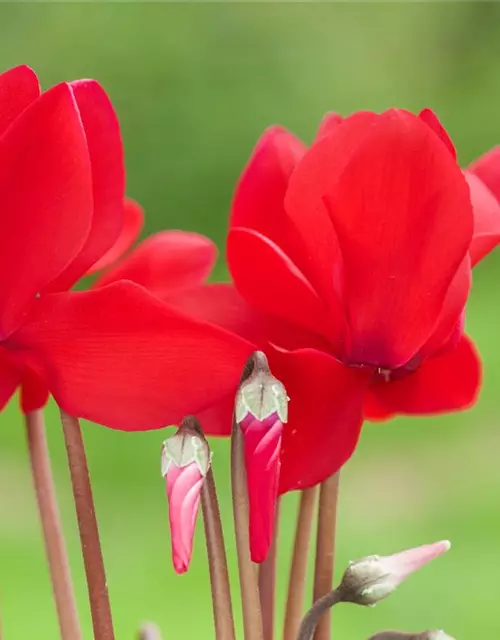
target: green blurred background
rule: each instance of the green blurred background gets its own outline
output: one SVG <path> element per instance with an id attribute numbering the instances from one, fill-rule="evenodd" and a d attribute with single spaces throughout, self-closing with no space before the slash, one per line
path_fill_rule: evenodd
<path id="1" fill-rule="evenodd" d="M 0 4 L 0 68 L 26 63 L 37 70 L 44 86 L 81 77 L 97 77 L 109 91 L 121 120 L 127 155 L 128 192 L 146 207 L 146 234 L 167 227 L 203 231 L 223 247 L 227 213 L 233 186 L 259 134 L 270 123 L 281 123 L 309 141 L 323 112 L 402 106 L 416 111 L 427 105 L 435 109 L 455 139 L 463 165 L 500 140 L 500 4 L 473 2 L 468 3 L 268 4 L 119 4 Z M 485 362 L 485 386 L 478 407 L 465 414 L 426 420 L 398 420 L 379 426 L 366 425 L 358 451 L 343 472 L 338 554 L 338 571 L 351 559 L 375 552 L 383 554 L 436 539 L 451 538 L 455 547 L 449 555 L 424 570 L 376 609 L 338 608 L 334 616 L 337 640 L 361 640 L 383 628 L 414 630 L 442 627 L 459 640 L 499 637 L 500 491 L 498 383 L 500 379 L 500 337 L 498 326 L 500 254 L 477 268 L 467 327 L 477 341 Z M 203 539 L 198 535 L 191 571 L 177 578 L 171 568 L 166 500 L 158 467 L 162 432 L 124 434 L 85 424 L 86 439 L 118 640 L 133 639 L 135 627 L 145 618 L 159 622 L 166 638 L 212 638 L 211 607 Z M 28 465 L 22 422 L 15 401 L 0 417 L 0 603 L 5 640 L 57 639 L 58 631 Z M 86 639 L 92 637 L 83 570 L 64 452 L 55 407 L 47 412 L 55 473 Z M 227 441 L 215 443 L 215 464 L 233 579 L 235 575 L 234 541 L 231 526 Z M 278 606 L 282 611 L 297 495 L 285 497 L 280 554 Z M 227 277 L 222 259 L 216 276 Z M 236 612 L 240 623 L 239 599 L 235 588 Z"/>

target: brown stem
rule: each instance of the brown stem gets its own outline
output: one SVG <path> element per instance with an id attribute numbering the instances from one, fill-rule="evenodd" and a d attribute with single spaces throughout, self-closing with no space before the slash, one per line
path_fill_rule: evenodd
<path id="1" fill-rule="evenodd" d="M 270 547 L 266 559 L 259 565 L 259 586 L 260 602 L 262 615 L 263 631 L 264 640 L 273 640 L 274 632 L 275 596 L 276 574 L 277 548 L 280 513 L 280 498 L 277 499 L 276 506 L 274 532 Z"/>
<path id="2" fill-rule="evenodd" d="M 339 482 L 339 471 L 321 483 L 318 512 L 318 520 L 313 597 L 313 602 L 316 602 L 331 591 L 333 580 L 336 524 Z M 329 610 L 327 614 L 321 617 L 314 634 L 314 640 L 329 640 L 331 636 L 331 614 Z"/>
<path id="3" fill-rule="evenodd" d="M 329 612 L 334 605 L 342 601 L 342 591 L 338 588 L 326 594 L 315 602 L 304 618 L 301 624 L 297 638 L 297 640 L 311 640 L 317 631 L 321 620 L 325 618 L 325 612 Z"/>
<path id="4" fill-rule="evenodd" d="M 162 640 L 160 629 L 156 625 L 152 623 L 144 623 L 139 630 L 137 637 L 137 640 Z"/>
<path id="5" fill-rule="evenodd" d="M 245 640 L 263 640 L 263 633 L 257 573 L 257 567 L 250 559 L 249 532 L 249 516 L 248 493 L 244 458 L 243 437 L 240 429 L 235 420 L 233 420 L 233 429 L 231 441 L 231 471 L 233 510 L 239 574 L 243 613 L 244 635 Z"/>
<path id="6" fill-rule="evenodd" d="M 299 510 L 297 519 L 294 546 L 288 588 L 283 636 L 283 640 L 296 640 L 302 617 L 306 579 L 312 526 L 315 509 L 317 491 L 315 487 L 301 491 Z"/>
<path id="7" fill-rule="evenodd" d="M 214 477 L 211 469 L 209 469 L 205 478 L 201 494 L 201 499 L 204 521 L 206 542 L 210 575 L 216 640 L 235 640 L 235 633 L 227 561 L 222 527 Z"/>
<path id="8" fill-rule="evenodd" d="M 57 501 L 46 438 L 43 413 L 41 409 L 26 414 L 25 419 L 28 447 L 33 480 L 43 532 L 45 547 L 50 573 L 62 640 L 80 640 L 82 636 L 80 627 L 64 538 Z"/>
<path id="9" fill-rule="evenodd" d="M 90 481 L 82 435 L 78 419 L 71 416 L 61 410 L 61 417 L 72 484 L 86 575 L 95 640 L 114 640 L 114 634 L 107 585 Z"/>

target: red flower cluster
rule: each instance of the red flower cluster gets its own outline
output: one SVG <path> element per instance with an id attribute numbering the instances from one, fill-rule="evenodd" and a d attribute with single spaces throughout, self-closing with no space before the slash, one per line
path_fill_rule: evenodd
<path id="1" fill-rule="evenodd" d="M 206 375 L 206 383 L 189 402 L 195 412 L 234 389 L 240 376 L 240 365 L 250 353 L 247 344 L 220 329 L 187 317 L 159 301 L 142 286 L 124 280 L 106 286 L 105 275 L 90 292 L 68 291 L 85 273 L 106 267 L 126 250 L 141 228 L 141 213 L 136 204 L 126 201 L 122 144 L 116 115 L 103 89 L 94 81 L 64 82 L 41 94 L 36 75 L 26 67 L 19 67 L 0 75 L 0 197 L 2 209 L 0 244 L 0 403 L 2 408 L 20 384 L 23 390 L 22 406 L 26 413 L 44 405 L 49 391 L 66 412 L 116 428 L 133 430 L 163 427 L 170 418 L 178 422 L 185 413 L 186 399 L 194 378 Z M 195 234 L 177 232 L 162 234 L 144 246 L 152 254 L 163 283 L 163 292 L 183 290 L 203 283 L 217 254 L 211 241 Z M 216 377 L 206 373 L 211 361 L 220 361 Z M 148 285 L 147 270 L 135 273 L 140 284 Z"/>
<path id="2" fill-rule="evenodd" d="M 471 283 L 471 268 L 500 241 L 500 151 L 492 151 L 464 172 L 458 167 L 453 144 L 434 114 L 427 109 L 418 116 L 399 109 L 380 114 L 360 112 L 345 119 L 329 113 L 310 149 L 283 128 L 273 127 L 260 140 L 240 180 L 233 203 L 227 245 L 227 260 L 234 284 L 205 284 L 216 256 L 212 242 L 195 234 L 164 232 L 151 237 L 102 275 L 90 292 L 68 291 L 83 275 L 111 265 L 128 248 L 140 229 L 140 211 L 124 197 L 123 153 L 116 116 L 102 88 L 94 81 L 63 83 L 41 94 L 35 74 L 23 66 L 0 76 L 0 189 L 3 212 L 0 257 L 0 402 L 3 406 L 18 385 L 23 385 L 26 412 L 44 404 L 48 389 L 65 411 L 119 429 L 142 430 L 180 422 L 183 415 L 195 412 L 207 434 L 229 435 L 239 377 L 247 357 L 257 349 L 266 352 L 273 375 L 282 382 L 290 399 L 289 420 L 282 428 L 280 493 L 317 484 L 341 467 L 354 451 L 364 417 L 379 419 L 399 413 L 420 414 L 457 410 L 472 405 L 480 387 L 480 364 L 473 345 L 463 332 L 465 308 Z"/>
<path id="3" fill-rule="evenodd" d="M 363 111 L 344 119 L 331 113 L 322 122 L 315 142 L 308 150 L 294 135 L 279 127 L 270 128 L 260 140 L 240 180 L 233 203 L 227 246 L 227 257 L 234 285 L 211 284 L 176 293 L 165 293 L 157 283 L 151 288 L 172 306 L 247 341 L 251 348 L 265 350 L 273 373 L 282 381 L 290 398 L 289 419 L 282 433 L 280 492 L 315 485 L 340 468 L 354 451 L 364 417 L 379 419 L 399 413 L 424 414 L 465 409 L 475 401 L 480 385 L 480 363 L 473 345 L 463 332 L 465 309 L 471 282 L 471 268 L 500 241 L 500 153 L 493 151 L 464 172 L 458 167 L 454 146 L 433 112 L 426 110 L 417 116 L 402 110 L 390 110 L 380 115 Z M 229 435 L 236 386 L 220 401 L 220 396 L 198 417 L 207 433 Z M 137 255 L 117 268 L 116 275 L 139 280 L 140 260 Z M 189 400 L 194 400 L 206 382 L 194 378 Z M 223 364 L 220 360 L 210 365 L 211 376 Z"/>

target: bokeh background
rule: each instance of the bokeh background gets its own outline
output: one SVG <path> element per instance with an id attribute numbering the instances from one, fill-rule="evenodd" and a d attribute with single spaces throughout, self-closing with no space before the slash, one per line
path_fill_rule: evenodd
<path id="1" fill-rule="evenodd" d="M 205 232 L 223 248 L 227 214 L 234 183 L 260 133 L 270 123 L 281 123 L 310 141 L 323 112 L 402 106 L 415 111 L 427 105 L 435 109 L 455 140 L 463 166 L 500 140 L 500 5 L 496 3 L 454 3 L 287 4 L 7 3 L 0 4 L 0 69 L 26 63 L 35 68 L 45 88 L 58 81 L 86 77 L 98 78 L 110 93 L 121 121 L 127 155 L 128 193 L 143 204 L 147 213 L 146 234 L 165 228 L 185 228 Z M 500 377 L 499 288 L 500 255 L 493 255 L 477 269 L 467 322 L 485 360 L 485 385 L 477 407 L 465 414 L 423 420 L 411 419 L 365 427 L 358 451 L 342 473 L 337 572 L 350 560 L 371 553 L 386 553 L 437 539 L 450 538 L 455 546 L 450 554 L 424 570 L 376 609 L 337 608 L 334 618 L 338 640 L 362 640 L 384 627 L 411 630 L 442 627 L 459 640 L 500 637 L 498 600 L 500 553 L 500 443 L 498 392 Z M 211 606 L 203 538 L 199 534 L 190 574 L 177 578 L 171 568 L 166 500 L 159 472 L 159 448 L 165 432 L 123 434 L 85 423 L 84 427 L 118 640 L 133 639 L 136 626 L 145 618 L 159 622 L 167 638 L 212 638 Z M 58 631 L 27 459 L 23 425 L 14 401 L 0 417 L 0 603 L 5 640 L 57 639 Z M 51 451 L 86 639 L 92 637 L 81 557 L 61 434 L 54 405 L 47 412 Z M 236 575 L 230 504 L 227 442 L 215 443 L 215 465 L 233 579 Z M 289 495 L 284 502 L 280 556 L 278 609 L 283 607 L 297 496 Z M 215 277 L 228 277 L 222 257 Z M 235 588 L 235 609 L 240 623 L 238 592 Z"/>

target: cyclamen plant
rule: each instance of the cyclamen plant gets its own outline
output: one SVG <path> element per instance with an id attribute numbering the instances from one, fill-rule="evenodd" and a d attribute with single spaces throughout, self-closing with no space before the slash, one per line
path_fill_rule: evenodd
<path id="1" fill-rule="evenodd" d="M 126 198 L 122 143 L 117 118 L 104 90 L 93 80 L 62 83 L 42 93 L 33 70 L 21 66 L 0 75 L 0 188 L 2 207 L 0 306 L 0 409 L 19 387 L 31 462 L 62 640 L 82 639 L 46 445 L 43 410 L 50 393 L 59 405 L 73 488 L 96 640 L 114 640 L 114 630 L 79 418 L 86 418 L 110 428 L 137 431 L 178 424 L 177 433 L 163 443 L 161 467 L 168 499 L 173 565 L 178 574 L 188 571 L 199 505 L 204 517 L 216 640 L 236 639 L 226 556 L 208 436 L 230 436 L 233 504 L 245 640 L 273 640 L 276 627 L 274 616 L 276 556 L 280 496 L 295 489 L 301 491 L 284 624 L 284 640 L 329 640 L 331 632 L 330 608 L 342 601 L 371 606 L 389 595 L 411 573 L 449 549 L 449 542 L 440 542 L 385 557 L 370 556 L 349 565 L 339 586 L 332 591 L 336 519 L 340 469 L 354 452 L 364 420 L 386 420 L 397 414 L 421 415 L 466 409 L 476 401 L 481 383 L 481 362 L 471 339 L 464 334 L 465 310 L 471 284 L 471 269 L 500 242 L 500 149 L 492 150 L 464 171 L 457 164 L 455 147 L 434 113 L 427 109 L 416 115 L 395 108 L 383 113 L 358 112 L 346 118 L 327 113 L 310 148 L 282 127 L 272 127 L 263 135 L 239 181 L 231 209 L 226 256 L 233 283 L 206 284 L 217 255 L 209 238 L 181 231 L 164 231 L 149 237 L 124 257 L 141 231 L 143 216 L 140 205 Z M 318 513 L 313 606 L 305 613 L 305 582 L 314 514 Z M 450 640 L 443 631 L 405 632 L 383 631 L 370 640 Z M 83 276 L 102 272 L 88 291 L 70 290 Z M 138 632 L 142 640 L 160 639 L 160 629 L 149 623 Z"/>

